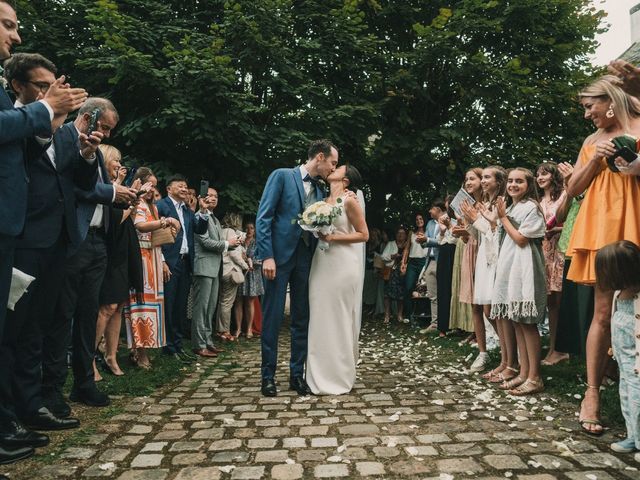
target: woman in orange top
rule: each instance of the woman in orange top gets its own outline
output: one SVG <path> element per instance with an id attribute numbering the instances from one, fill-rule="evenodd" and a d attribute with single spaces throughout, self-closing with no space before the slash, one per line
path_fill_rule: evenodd
<path id="1" fill-rule="evenodd" d="M 614 172 L 607 167 L 606 158 L 615 155 L 617 148 L 610 140 L 625 133 L 640 138 L 640 101 L 621 90 L 616 76 L 606 75 L 596 81 L 580 93 L 580 99 L 585 111 L 585 118 L 592 121 L 598 130 L 585 140 L 567 190 L 568 195 L 575 197 L 585 192 L 585 197 L 576 220 L 567 252 L 572 259 L 567 278 L 573 282 L 595 286 L 594 316 L 588 333 L 586 350 L 587 366 L 587 388 L 580 412 L 580 423 L 585 432 L 599 436 L 603 431 L 599 416 L 599 390 L 606 365 L 608 349 L 611 343 L 610 322 L 613 292 L 598 288 L 595 274 L 595 257 L 598 250 L 608 244 L 624 239 L 640 244 L 640 183 L 636 177 Z"/>

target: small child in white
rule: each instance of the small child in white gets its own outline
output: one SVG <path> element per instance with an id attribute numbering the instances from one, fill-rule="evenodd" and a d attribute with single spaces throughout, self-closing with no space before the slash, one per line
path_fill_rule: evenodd
<path id="1" fill-rule="evenodd" d="M 624 240 L 607 245 L 598 251 L 595 262 L 596 281 L 600 289 L 615 292 L 613 302 L 611 325 L 612 345 L 614 354 L 620 369 L 619 392 L 622 412 L 624 417 L 627 431 L 627 439 L 611 444 L 611 450 L 621 453 L 630 453 L 640 449 L 640 355 L 640 296 L 640 248 L 632 242 Z"/>

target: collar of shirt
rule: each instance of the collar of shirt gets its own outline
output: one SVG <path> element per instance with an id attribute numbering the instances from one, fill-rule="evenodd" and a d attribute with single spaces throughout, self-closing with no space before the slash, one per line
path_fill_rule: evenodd
<path id="1" fill-rule="evenodd" d="M 180 209 L 184 204 L 185 206 L 184 202 L 176 200 L 172 197 L 169 195 L 170 200 L 173 202 L 174 206 L 176 209 L 176 211 L 181 211 Z"/>
<path id="2" fill-rule="evenodd" d="M 305 178 L 308 174 L 308 172 L 305 166 L 303 165 L 301 165 L 300 168 L 300 173 L 303 180 L 303 182 Z"/>
<path id="3" fill-rule="evenodd" d="M 14 104 L 15 109 L 16 108 L 20 108 L 26 106 L 19 100 L 17 98 Z"/>

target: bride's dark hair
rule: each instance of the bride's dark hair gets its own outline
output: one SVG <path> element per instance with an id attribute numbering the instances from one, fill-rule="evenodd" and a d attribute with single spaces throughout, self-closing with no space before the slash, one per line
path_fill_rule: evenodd
<path id="1" fill-rule="evenodd" d="M 356 193 L 358 189 L 362 186 L 363 180 L 361 175 L 357 168 L 350 164 L 346 164 L 345 177 L 349 180 L 349 184 L 348 189 Z"/>

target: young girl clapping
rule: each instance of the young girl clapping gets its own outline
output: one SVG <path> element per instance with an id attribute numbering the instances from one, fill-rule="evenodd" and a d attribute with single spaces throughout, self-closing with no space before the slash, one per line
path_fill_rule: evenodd
<path id="1" fill-rule="evenodd" d="M 501 387 L 513 395 L 523 395 L 541 392 L 544 388 L 540 373 L 540 362 L 541 348 L 537 323 L 544 321 L 546 304 L 546 291 L 545 268 L 541 245 L 546 229 L 544 217 L 538 203 L 534 176 L 530 170 L 522 168 L 514 168 L 509 173 L 507 181 L 507 200 L 500 198 L 496 203 L 498 217 L 502 227 L 503 238 L 498 258 L 491 308 L 491 317 L 511 321 L 515 329 L 520 368 L 520 374 Z"/>
<path id="2" fill-rule="evenodd" d="M 632 242 L 624 240 L 607 245 L 599 250 L 596 255 L 595 264 L 596 281 L 599 288 L 608 291 L 615 291 L 613 305 L 613 314 L 611 324 L 612 348 L 620 370 L 619 391 L 622 412 L 624 417 L 627 431 L 627 439 L 611 444 L 611 449 L 620 453 L 629 453 L 640 449 L 640 355 L 640 298 L 640 248 Z M 588 384 L 588 388 L 599 388 Z M 583 424 L 591 421 L 581 420 Z"/>

